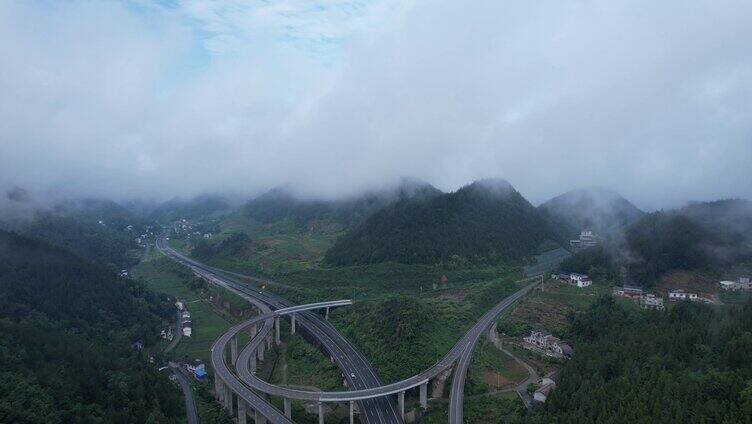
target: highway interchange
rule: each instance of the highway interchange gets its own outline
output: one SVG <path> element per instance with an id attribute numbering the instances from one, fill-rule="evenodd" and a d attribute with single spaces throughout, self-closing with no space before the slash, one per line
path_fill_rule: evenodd
<path id="1" fill-rule="evenodd" d="M 300 326 L 319 342 L 340 368 L 349 387 L 357 389 L 380 387 L 383 383 L 371 365 L 359 351 L 337 330 L 331 324 L 318 314 L 309 312 L 304 312 L 297 315 Z M 294 306 L 291 302 L 273 294 L 261 291 L 253 290 L 227 277 L 220 271 L 196 261 L 181 254 L 170 247 L 162 237 L 157 242 L 157 247 L 169 257 L 189 267 L 202 276 L 240 295 L 249 300 L 257 306 L 261 303 L 273 308 L 280 308 Z M 395 403 L 386 397 L 376 399 L 365 399 L 358 402 L 361 421 L 365 423 L 394 423 L 399 424 L 403 422 L 402 418 L 398 415 Z"/>
<path id="2" fill-rule="evenodd" d="M 497 304 L 480 318 L 442 359 L 426 370 L 416 375 L 394 383 L 384 385 L 363 355 L 317 312 L 300 312 L 295 314 L 301 326 L 317 340 L 340 368 L 350 390 L 333 392 L 322 392 L 299 390 L 271 384 L 255 376 L 250 365 L 252 357 L 272 329 L 274 320 L 270 307 L 279 310 L 293 306 L 290 302 L 273 294 L 251 289 L 226 277 L 223 271 L 205 265 L 181 254 L 168 246 L 164 239 L 159 239 L 157 245 L 167 256 L 191 268 L 198 274 L 212 282 L 240 294 L 258 307 L 263 315 L 237 325 L 218 339 L 213 348 L 213 355 L 224 362 L 224 348 L 234 335 L 240 331 L 263 321 L 263 326 L 240 354 L 235 365 L 239 380 L 225 367 L 217 363 L 227 374 L 220 376 L 237 395 L 247 400 L 251 407 L 273 422 L 287 423 L 292 421 L 255 392 L 278 396 L 288 399 L 297 399 L 316 402 L 338 402 L 357 401 L 362 423 L 399 423 L 403 421 L 404 401 L 404 391 L 421 386 L 421 404 L 425 407 L 426 386 L 430 380 L 454 367 L 454 374 L 450 396 L 449 423 L 458 424 L 463 422 L 464 383 L 475 346 L 480 338 L 503 312 L 537 285 L 537 279 L 520 290 Z M 391 394 L 399 394 L 399 406 L 395 407 Z"/>

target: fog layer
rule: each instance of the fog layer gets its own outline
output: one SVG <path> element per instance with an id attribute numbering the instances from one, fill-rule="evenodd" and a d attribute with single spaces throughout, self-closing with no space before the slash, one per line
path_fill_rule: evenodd
<path id="1" fill-rule="evenodd" d="M 283 183 L 315 195 L 345 194 L 399 180 L 403 176 L 420 178 L 449 191 L 478 178 L 503 176 L 534 203 L 580 186 L 608 186 L 647 210 L 688 201 L 752 196 L 752 3 L 745 1 L 615 1 L 603 2 L 561 1 L 515 2 L 483 1 L 428 1 L 416 3 L 366 2 L 355 27 L 342 30 L 348 20 L 326 10 L 344 10 L 345 1 L 329 2 L 316 12 L 295 14 L 295 21 L 261 20 L 275 15 L 254 2 L 241 2 L 222 14 L 210 9 L 232 1 L 201 7 L 189 1 L 165 8 L 138 1 L 117 3 L 4 1 L 0 9 L 0 189 L 23 188 L 42 195 L 170 198 L 214 191 L 253 194 Z M 280 27 L 297 29 L 293 34 L 280 34 Z M 227 37 L 226 27 L 244 36 Z M 290 0 L 277 6 L 299 6 Z"/>

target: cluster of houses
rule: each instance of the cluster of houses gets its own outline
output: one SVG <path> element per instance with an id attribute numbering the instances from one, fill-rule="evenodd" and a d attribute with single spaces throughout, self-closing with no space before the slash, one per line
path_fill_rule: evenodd
<path id="1" fill-rule="evenodd" d="M 679 301 L 688 300 L 698 302 L 712 303 L 710 299 L 699 296 L 698 293 L 686 292 L 682 289 L 673 289 L 668 292 L 669 301 Z"/>
<path id="2" fill-rule="evenodd" d="M 626 284 L 624 286 L 615 286 L 612 292 L 613 296 L 624 298 L 636 301 L 643 309 L 661 310 L 665 309 L 663 297 L 650 293 L 644 292 L 642 287 Z"/>
<path id="3" fill-rule="evenodd" d="M 151 226 L 147 226 L 147 227 L 144 233 L 135 238 L 135 240 L 136 244 L 141 245 L 146 243 L 155 236 Z M 134 230 L 132 225 L 128 225 L 126 229 L 130 231 Z"/>
<path id="4" fill-rule="evenodd" d="M 210 233 L 203 233 L 194 229 L 193 225 L 187 219 L 183 218 L 173 223 L 173 234 L 184 234 L 187 239 L 198 238 L 210 239 L 214 236 Z"/>
<path id="5" fill-rule="evenodd" d="M 523 345 L 526 349 L 538 352 L 550 357 L 559 358 L 569 358 L 573 355 L 573 350 L 569 342 L 563 341 L 547 332 L 541 331 L 532 331 L 530 335 L 523 338 Z"/>
<path id="6" fill-rule="evenodd" d="M 552 274 L 551 277 L 554 280 L 566 282 L 574 286 L 582 288 L 592 285 L 592 280 L 588 276 L 584 274 L 574 273 L 560 273 L 556 274 Z"/>
<path id="7" fill-rule="evenodd" d="M 191 319 L 190 313 L 186 310 L 184 304 L 180 301 L 176 301 L 176 307 L 178 308 L 180 319 L 179 318 L 180 324 L 180 328 L 181 326 L 183 336 L 187 337 L 191 337 L 192 334 Z"/>
<path id="8" fill-rule="evenodd" d="M 719 283 L 721 289 L 728 291 L 747 291 L 752 290 L 752 282 L 749 276 L 741 276 L 738 281 L 722 281 Z"/>
<path id="9" fill-rule="evenodd" d="M 663 297 L 650 293 L 645 292 L 641 287 L 629 285 L 620 286 L 614 287 L 612 294 L 617 297 L 629 299 L 636 301 L 643 309 L 662 310 L 665 308 Z M 687 300 L 695 302 L 713 303 L 713 300 L 699 295 L 698 293 L 688 292 L 682 289 L 670 289 L 668 292 L 668 301 L 682 301 Z"/>
<path id="10" fill-rule="evenodd" d="M 574 249 L 590 247 L 598 245 L 598 237 L 593 231 L 589 230 L 583 230 L 579 235 L 578 239 L 574 239 L 570 240 L 570 246 Z"/>

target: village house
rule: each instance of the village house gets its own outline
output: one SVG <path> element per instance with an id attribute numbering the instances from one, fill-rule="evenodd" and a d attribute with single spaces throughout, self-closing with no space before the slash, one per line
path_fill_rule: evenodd
<path id="1" fill-rule="evenodd" d="M 540 386 L 535 392 L 533 396 L 533 400 L 537 402 L 545 402 L 550 394 L 556 387 L 556 383 L 550 378 L 543 378 L 541 381 Z"/>
<path id="2" fill-rule="evenodd" d="M 620 287 L 618 286 L 614 288 L 612 293 L 614 296 L 637 300 L 641 299 L 644 293 L 641 287 L 626 284 Z"/>
<path id="3" fill-rule="evenodd" d="M 724 290 L 730 291 L 734 291 L 739 290 L 739 285 L 738 283 L 734 281 L 730 281 L 726 280 L 727 281 L 720 281 L 720 288 Z"/>
<path id="4" fill-rule="evenodd" d="M 594 232 L 589 230 L 584 230 L 586 231 L 582 231 L 577 239 L 570 240 L 570 246 L 576 249 L 581 248 L 596 246 L 598 243 L 598 236 Z"/>
<path id="5" fill-rule="evenodd" d="M 681 289 L 669 290 L 668 296 L 670 301 L 676 301 L 685 300 L 698 301 L 699 299 L 698 294 L 694 293 L 689 293 L 683 292 L 685 291 Z"/>
<path id="6" fill-rule="evenodd" d="M 556 273 L 551 275 L 551 279 L 553 280 L 566 282 L 570 284 L 581 288 L 586 287 L 592 285 L 592 280 L 588 276 L 584 274 L 572 273 Z"/>
<path id="7" fill-rule="evenodd" d="M 568 358 L 572 356 L 573 350 L 569 343 L 563 341 L 547 332 L 539 331 L 534 331 L 528 336 L 523 338 L 525 348 L 538 351 L 548 356 L 560 358 L 564 357 Z"/>
<path id="8" fill-rule="evenodd" d="M 564 281 L 569 281 L 571 277 L 570 278 L 570 274 L 566 273 L 556 273 L 551 275 L 551 279 L 553 280 Z"/>
<path id="9" fill-rule="evenodd" d="M 578 287 L 583 288 L 592 285 L 592 281 L 587 275 L 575 273 L 570 274 L 570 283 Z"/>
<path id="10" fill-rule="evenodd" d="M 641 297 L 639 303 L 641 308 L 645 309 L 656 310 L 664 310 L 664 302 L 662 297 L 656 296 L 654 294 L 648 293 Z"/>
<path id="11" fill-rule="evenodd" d="M 748 276 L 741 276 L 738 281 L 723 281 L 719 282 L 721 289 L 729 291 L 746 290 L 752 290 L 752 282 Z"/>

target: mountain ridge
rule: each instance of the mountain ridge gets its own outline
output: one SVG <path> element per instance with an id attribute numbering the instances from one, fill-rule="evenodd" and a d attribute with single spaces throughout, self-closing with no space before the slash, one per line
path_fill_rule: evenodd
<path id="1" fill-rule="evenodd" d="M 487 179 L 473 182 L 453 192 L 427 198 L 401 200 L 372 215 L 362 224 L 339 238 L 325 256 L 325 261 L 331 265 L 347 265 L 385 262 L 418 263 L 448 263 L 454 261 L 476 263 L 491 263 L 518 262 L 537 253 L 544 241 L 558 239 L 555 231 L 533 206 L 504 179 Z"/>

